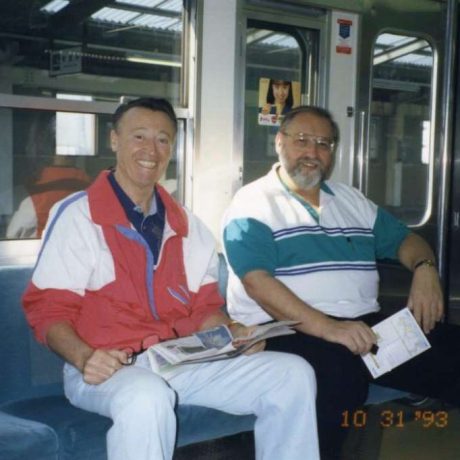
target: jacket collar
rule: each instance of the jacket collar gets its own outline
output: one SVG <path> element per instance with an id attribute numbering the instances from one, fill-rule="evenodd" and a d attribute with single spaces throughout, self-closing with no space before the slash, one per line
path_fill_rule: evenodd
<path id="1" fill-rule="evenodd" d="M 119 225 L 130 226 L 130 223 L 121 204 L 115 194 L 112 187 L 109 182 L 108 176 L 111 172 L 107 170 L 101 172 L 89 188 L 87 189 L 91 214 L 93 220 L 96 224 L 103 225 Z M 180 236 L 185 237 L 188 233 L 188 223 L 186 214 L 184 210 L 161 185 L 156 184 L 157 190 L 165 206 L 167 222 L 173 231 Z"/>

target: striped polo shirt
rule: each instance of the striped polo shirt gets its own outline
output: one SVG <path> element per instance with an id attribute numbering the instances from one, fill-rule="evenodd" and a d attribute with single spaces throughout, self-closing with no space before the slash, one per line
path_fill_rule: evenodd
<path id="1" fill-rule="evenodd" d="M 331 316 L 352 318 L 380 310 L 377 300 L 379 279 L 376 264 L 379 259 L 397 259 L 398 248 L 409 232 L 406 226 L 372 202 L 356 189 L 343 184 L 326 181 L 321 184 L 319 212 L 313 208 L 299 196 L 289 191 L 277 176 L 277 163 L 267 175 L 247 185 L 238 191 L 224 217 L 223 228 L 223 245 L 230 270 L 227 294 L 227 302 L 230 315 L 235 319 L 247 325 L 268 321 L 272 318 L 248 296 L 240 280 L 244 275 L 253 270 L 264 270 L 282 282 L 303 300 L 315 308 Z"/>

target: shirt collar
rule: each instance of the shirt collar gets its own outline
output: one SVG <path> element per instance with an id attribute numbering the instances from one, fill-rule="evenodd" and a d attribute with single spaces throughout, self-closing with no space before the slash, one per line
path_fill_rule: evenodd
<path id="1" fill-rule="evenodd" d="M 327 184 L 325 181 L 323 181 L 320 186 L 320 189 L 324 192 L 325 192 L 330 195 L 334 196 L 334 192 L 331 189 Z"/>
<path id="2" fill-rule="evenodd" d="M 99 176 L 94 180 L 87 190 L 92 219 L 99 225 L 113 225 L 117 224 L 126 225 L 129 221 L 125 211 L 118 198 L 115 200 L 115 204 L 108 210 L 107 203 L 112 203 L 114 199 L 117 195 L 109 180 L 110 171 L 105 170 L 100 172 Z M 188 237 L 188 217 L 184 208 L 178 203 L 170 195 L 158 182 L 155 186 L 155 191 L 158 195 L 165 208 L 166 214 L 166 223 L 165 232 L 172 232 L 182 237 Z"/>
<path id="3" fill-rule="evenodd" d="M 273 166 L 271 171 L 268 175 L 272 175 L 272 180 L 276 180 L 277 187 L 280 187 L 287 193 L 300 203 L 309 213 L 318 223 L 320 220 L 320 216 L 317 210 L 312 206 L 308 202 L 295 192 L 291 191 L 281 178 L 278 171 L 280 164 L 279 162 Z M 320 207 L 322 208 L 326 206 L 329 201 L 334 195 L 334 194 L 330 187 L 323 181 L 320 185 Z"/>
<path id="4" fill-rule="evenodd" d="M 108 174 L 108 179 L 112 187 L 114 192 L 121 204 L 127 216 L 129 216 L 134 211 L 143 214 L 142 208 L 138 205 L 135 204 L 118 183 L 115 178 L 113 171 Z M 157 213 L 158 208 L 156 198 L 156 192 L 154 192 L 153 200 L 152 198 L 149 211 L 147 214 L 147 216 L 153 215 Z"/>

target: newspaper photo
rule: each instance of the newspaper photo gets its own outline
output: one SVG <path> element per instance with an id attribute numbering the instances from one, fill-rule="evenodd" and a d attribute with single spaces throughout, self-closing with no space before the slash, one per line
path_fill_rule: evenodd
<path id="1" fill-rule="evenodd" d="M 378 338 L 377 344 L 378 348 L 376 353 L 370 352 L 361 357 L 375 379 L 432 347 L 409 309 L 406 307 L 372 327 Z"/>
<path id="2" fill-rule="evenodd" d="M 158 343 L 152 346 L 147 350 L 148 356 L 154 368 L 164 369 L 164 368 L 181 364 L 204 362 L 225 359 L 240 355 L 258 342 L 272 337 L 291 334 L 296 332 L 291 328 L 299 322 L 294 321 L 279 321 L 256 326 L 249 336 L 245 337 L 233 337 L 231 331 L 225 324 L 208 330 L 200 331 L 190 336 L 170 340 Z"/>

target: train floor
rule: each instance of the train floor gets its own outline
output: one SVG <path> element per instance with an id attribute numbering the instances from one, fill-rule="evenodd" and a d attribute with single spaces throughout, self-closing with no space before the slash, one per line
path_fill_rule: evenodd
<path id="1" fill-rule="evenodd" d="M 419 405 L 413 405 L 404 400 L 371 406 L 365 411 L 359 411 L 343 421 L 350 425 L 349 432 L 342 456 L 344 460 L 460 460 L 460 413 L 459 409 L 448 406 L 436 400 L 429 400 Z"/>

